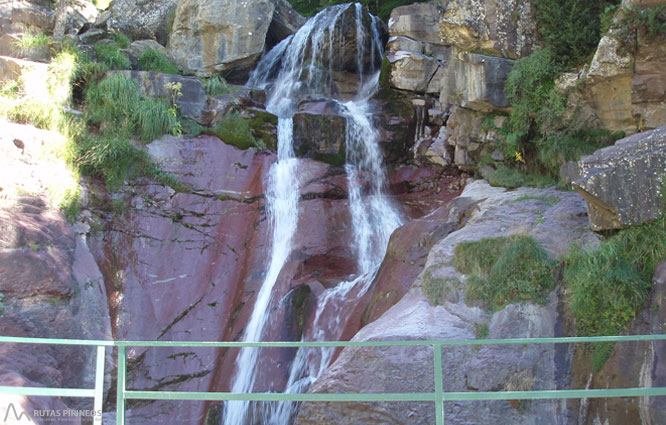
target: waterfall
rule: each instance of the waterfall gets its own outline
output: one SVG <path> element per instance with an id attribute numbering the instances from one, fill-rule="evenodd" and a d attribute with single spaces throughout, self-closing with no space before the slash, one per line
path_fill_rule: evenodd
<path id="1" fill-rule="evenodd" d="M 293 150 L 293 116 L 297 111 L 299 102 L 308 97 L 330 97 L 334 91 L 333 70 L 337 60 L 335 41 L 343 41 L 341 21 L 349 7 L 354 7 L 357 45 L 356 58 L 360 85 L 355 98 L 340 104 L 346 112 L 346 166 L 350 213 L 354 239 L 352 243 L 358 259 L 356 277 L 323 292 L 317 300 L 317 309 L 313 326 L 304 337 L 309 340 L 340 339 L 343 325 L 340 315 L 345 303 L 352 302 L 366 293 L 378 270 L 385 253 L 390 235 L 401 223 L 399 214 L 384 192 L 385 179 L 382 155 L 378 145 L 378 135 L 373 125 L 369 100 L 376 90 L 383 51 L 378 18 L 371 15 L 370 41 L 363 26 L 363 10 L 360 4 L 331 6 L 310 19 L 297 33 L 282 41 L 262 57 L 247 85 L 265 89 L 267 93 L 267 109 L 278 116 L 278 160 L 270 169 L 267 198 L 272 227 L 272 246 L 269 266 L 243 337 L 243 341 L 261 341 L 268 318 L 272 293 L 279 274 L 291 252 L 291 244 L 298 221 L 299 182 L 297 176 L 298 163 Z M 238 401 L 226 403 L 222 425 L 288 425 L 298 409 L 295 403 L 265 403 L 250 416 L 251 403 Z M 303 393 L 329 365 L 335 351 L 331 349 L 298 349 L 292 362 L 285 393 Z M 253 391 L 260 348 L 244 348 L 239 351 L 231 387 L 231 392 L 248 393 Z M 324 312 L 332 312 L 333 322 L 323 323 Z M 370 66 L 362 59 L 370 54 Z"/>

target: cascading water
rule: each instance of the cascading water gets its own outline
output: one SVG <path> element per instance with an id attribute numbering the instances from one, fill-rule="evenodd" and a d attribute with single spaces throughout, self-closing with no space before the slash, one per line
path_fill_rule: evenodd
<path id="1" fill-rule="evenodd" d="M 267 109 L 278 116 L 278 160 L 271 168 L 267 196 L 273 232 L 271 258 L 266 276 L 255 302 L 252 314 L 243 337 L 243 341 L 261 341 L 267 321 L 272 293 L 279 274 L 291 251 L 291 244 L 298 221 L 299 182 L 297 176 L 297 162 L 293 149 L 293 117 L 299 102 L 307 97 L 330 97 L 333 92 L 333 71 L 337 60 L 335 43 L 343 41 L 341 20 L 350 17 L 345 12 L 352 7 L 356 26 L 356 59 L 359 84 L 357 93 L 353 100 L 341 104 L 346 112 L 346 166 L 350 211 L 354 239 L 353 244 L 358 260 L 356 278 L 339 284 L 319 295 L 313 326 L 304 337 L 311 340 L 338 339 L 341 335 L 341 319 L 339 313 L 346 304 L 366 293 L 379 268 L 391 234 L 401 223 L 400 216 L 384 192 L 385 179 L 382 155 L 377 142 L 378 137 L 373 125 L 369 100 L 376 89 L 383 50 L 377 18 L 371 15 L 369 40 L 363 24 L 363 10 L 361 4 L 331 6 L 313 17 L 294 35 L 282 41 L 264 56 L 250 78 L 248 85 L 267 89 Z M 295 403 L 266 403 L 250 416 L 250 402 L 228 402 L 222 425 L 287 425 L 292 420 L 297 408 Z M 304 392 L 328 366 L 333 356 L 333 350 L 299 349 L 292 363 L 285 393 Z M 243 348 L 238 355 L 231 390 L 239 393 L 253 392 L 260 349 Z M 335 320 L 322 324 L 323 312 L 329 313 Z M 364 61 L 365 56 L 370 55 L 371 61 Z"/>

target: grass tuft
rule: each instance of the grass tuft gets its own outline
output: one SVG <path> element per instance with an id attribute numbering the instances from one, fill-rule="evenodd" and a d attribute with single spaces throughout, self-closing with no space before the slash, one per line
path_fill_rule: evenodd
<path id="1" fill-rule="evenodd" d="M 119 48 L 124 49 L 128 48 L 130 46 L 131 42 L 131 41 L 128 37 L 123 34 L 119 33 L 116 33 L 111 35 L 111 39 L 116 43 Z"/>
<path id="2" fill-rule="evenodd" d="M 131 64 L 128 56 L 121 52 L 120 51 L 117 45 L 111 44 L 98 44 L 94 48 L 96 54 L 99 61 L 105 65 L 110 69 L 117 70 L 127 70 L 131 69 Z"/>
<path id="3" fill-rule="evenodd" d="M 454 251 L 454 266 L 462 273 L 469 274 L 466 285 L 467 290 L 466 294 L 467 300 L 480 300 L 487 306 L 492 308 L 501 307 L 508 303 L 528 301 L 545 303 L 547 294 L 556 286 L 553 278 L 554 264 L 549 258 L 547 254 L 534 239 L 523 235 L 518 235 L 505 238 L 491 238 L 473 242 L 467 242 L 459 244 Z"/>
<path id="4" fill-rule="evenodd" d="M 178 68 L 173 63 L 168 60 L 164 54 L 154 49 L 149 49 L 142 54 L 139 58 L 139 69 L 147 71 L 153 71 L 162 73 L 175 75 L 178 74 Z"/>
<path id="5" fill-rule="evenodd" d="M 655 221 L 623 230 L 608 238 L 595 252 L 589 252 L 574 246 L 565 261 L 564 281 L 567 287 L 567 298 L 576 321 L 577 333 L 584 336 L 605 335 L 616 335 L 625 329 L 647 299 L 651 286 L 651 278 L 657 263 L 666 256 L 666 215 Z M 607 345 L 592 345 L 595 369 L 599 370 L 611 352 Z"/>

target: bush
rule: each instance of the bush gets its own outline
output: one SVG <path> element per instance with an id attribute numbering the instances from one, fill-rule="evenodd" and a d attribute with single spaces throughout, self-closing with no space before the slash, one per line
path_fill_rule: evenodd
<path id="1" fill-rule="evenodd" d="M 466 295 L 468 300 L 481 300 L 486 305 L 492 307 L 500 307 L 508 303 L 526 301 L 545 302 L 547 294 L 556 286 L 553 277 L 554 265 L 546 253 L 533 238 L 521 235 L 505 238 L 493 238 L 459 244 L 454 251 L 454 265 L 459 272 L 469 274 L 466 285 L 467 290 Z"/>
<path id="2" fill-rule="evenodd" d="M 131 64 L 129 58 L 119 50 L 117 45 L 112 44 L 97 44 L 94 48 L 96 54 L 99 61 L 105 64 L 109 69 L 126 70 L 131 69 Z"/>
<path id="3" fill-rule="evenodd" d="M 149 49 L 142 54 L 139 58 L 139 69 L 147 71 L 154 71 L 166 74 L 178 74 L 178 70 L 176 66 L 168 60 L 164 54 L 154 49 Z"/>
<path id="4" fill-rule="evenodd" d="M 601 17 L 606 7 L 617 4 L 620 0 L 534 0 L 540 32 L 546 45 L 550 47 L 560 63 L 571 66 L 575 66 L 585 62 L 594 51 L 600 39 Z"/>
<path id="5" fill-rule="evenodd" d="M 635 50 L 638 46 L 638 42 L 637 35 L 640 35 L 649 41 L 660 35 L 662 36 L 666 35 L 666 5 L 661 5 L 649 8 L 629 7 L 616 8 L 608 11 L 609 13 L 619 10 L 618 19 L 614 22 L 610 18 L 606 18 L 606 25 L 614 30 L 613 35 L 623 46 L 623 50 Z"/>

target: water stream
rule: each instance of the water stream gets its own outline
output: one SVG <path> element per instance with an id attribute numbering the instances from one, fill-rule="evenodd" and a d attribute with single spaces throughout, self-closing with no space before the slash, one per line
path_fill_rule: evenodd
<path id="1" fill-rule="evenodd" d="M 299 193 L 298 164 L 293 147 L 293 117 L 300 101 L 309 97 L 317 98 L 332 97 L 335 54 L 338 42 L 344 43 L 342 19 L 355 18 L 357 46 L 356 53 L 359 87 L 356 97 L 346 102 L 337 101 L 345 112 L 346 126 L 346 170 L 354 250 L 358 263 L 355 277 L 323 292 L 317 300 L 317 309 L 312 328 L 307 331 L 304 340 L 333 340 L 341 338 L 343 324 L 341 314 L 347 303 L 352 303 L 367 292 L 383 259 L 390 235 L 401 223 L 400 215 L 385 194 L 385 179 L 382 154 L 378 144 L 378 135 L 372 121 L 372 112 L 369 100 L 376 90 L 383 50 L 377 18 L 371 15 L 369 32 L 364 26 L 362 6 L 358 3 L 329 7 L 310 19 L 297 33 L 281 42 L 263 57 L 250 78 L 248 85 L 265 89 L 267 93 L 267 109 L 278 116 L 278 160 L 270 169 L 267 198 L 272 228 L 272 246 L 269 266 L 243 337 L 243 341 L 261 341 L 268 319 L 273 290 L 279 274 L 291 252 L 292 241 L 298 222 L 298 205 Z M 227 402 L 222 425 L 286 425 L 292 422 L 298 406 L 294 403 L 264 403 L 253 406 L 248 402 Z M 292 393 L 304 392 L 330 364 L 335 351 L 328 349 L 299 349 L 291 364 L 287 386 L 283 392 Z M 242 393 L 253 392 L 260 350 L 253 348 L 240 349 L 230 391 Z M 355 8 L 353 15 L 345 12 L 351 7 Z M 370 54 L 371 61 L 364 60 Z"/>

